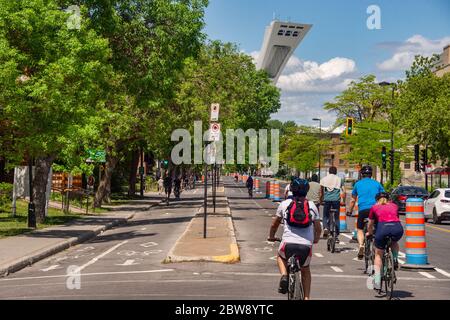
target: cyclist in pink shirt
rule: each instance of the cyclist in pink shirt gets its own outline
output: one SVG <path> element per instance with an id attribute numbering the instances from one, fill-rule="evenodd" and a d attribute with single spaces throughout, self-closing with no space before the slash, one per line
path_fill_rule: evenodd
<path id="1" fill-rule="evenodd" d="M 386 243 L 386 237 L 390 237 L 392 240 L 392 251 L 394 258 L 394 268 L 398 270 L 398 256 L 399 248 L 398 241 L 403 237 L 403 228 L 398 213 L 398 206 L 394 203 L 389 201 L 389 194 L 385 192 L 380 192 L 376 197 L 377 203 L 371 207 L 369 215 L 369 220 L 367 236 L 371 236 L 374 232 L 374 227 L 376 223 L 375 239 L 374 243 L 376 248 L 375 253 L 374 268 L 375 272 L 374 283 L 374 288 L 379 290 L 381 282 L 381 275 L 380 273 L 382 261 L 382 257 Z"/>

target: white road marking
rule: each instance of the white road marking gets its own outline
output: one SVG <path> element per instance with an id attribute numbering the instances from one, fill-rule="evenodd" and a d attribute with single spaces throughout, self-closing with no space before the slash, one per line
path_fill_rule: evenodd
<path id="1" fill-rule="evenodd" d="M 92 259 L 88 262 L 75 270 L 73 273 L 78 273 L 90 265 L 94 264 L 96 262 L 100 259 L 124 244 L 128 242 L 128 240 L 126 240 L 114 246 L 96 257 Z"/>
<path id="2" fill-rule="evenodd" d="M 139 230 L 144 231 L 148 228 L 142 228 Z"/>
<path id="3" fill-rule="evenodd" d="M 312 274 L 312 277 L 331 278 L 340 278 L 361 279 L 367 279 L 367 275 L 353 275 L 323 274 Z M 260 273 L 254 272 L 256 273 L 248 272 L 225 272 L 222 274 L 227 274 L 239 276 L 263 276 L 278 277 L 281 275 L 278 273 Z M 403 277 L 398 277 L 397 280 L 414 281 L 421 281 L 444 282 L 450 282 L 450 279 L 431 279 L 425 278 Z"/>
<path id="4" fill-rule="evenodd" d="M 399 250 L 398 256 L 404 258 L 406 257 L 406 254 L 400 251 Z"/>
<path id="5" fill-rule="evenodd" d="M 253 250 L 260 252 L 268 252 L 273 250 L 273 248 L 269 247 L 266 247 L 262 248 L 256 248 Z"/>
<path id="6" fill-rule="evenodd" d="M 401 264 L 405 264 L 405 261 L 399 258 L 397 258 L 398 262 Z"/>
<path id="7" fill-rule="evenodd" d="M 197 193 L 198 189 L 194 189 L 196 190 L 192 193 L 195 194 Z"/>
<path id="8" fill-rule="evenodd" d="M 156 246 L 159 244 L 155 242 L 150 242 L 141 244 L 139 245 L 146 248 Z"/>
<path id="9" fill-rule="evenodd" d="M 116 264 L 114 265 L 121 266 L 127 266 L 136 265 L 140 263 L 134 263 L 135 260 L 133 259 L 128 259 L 130 260 L 126 260 L 123 264 Z"/>
<path id="10" fill-rule="evenodd" d="M 342 233 L 341 234 L 341 235 L 349 239 L 352 239 L 352 236 Z"/>
<path id="11" fill-rule="evenodd" d="M 277 256 L 274 256 L 269 259 L 275 261 L 277 260 Z"/>
<path id="12" fill-rule="evenodd" d="M 346 243 L 341 241 L 340 242 L 339 244 L 342 245 L 346 245 Z"/>
<path id="13" fill-rule="evenodd" d="M 445 276 L 450 278 L 450 273 L 447 272 L 441 269 L 437 268 L 435 268 L 435 270 Z"/>
<path id="14" fill-rule="evenodd" d="M 320 257 L 324 257 L 322 254 L 318 253 L 314 253 L 315 256 Z"/>
<path id="15" fill-rule="evenodd" d="M 436 277 L 426 272 L 417 272 L 420 274 L 426 277 L 427 278 L 432 279 L 436 279 Z"/>
<path id="16" fill-rule="evenodd" d="M 143 274 L 150 273 L 171 272 L 176 270 L 174 269 L 160 269 L 159 270 L 155 270 L 133 271 L 111 272 L 90 273 L 86 273 L 82 275 L 84 276 L 107 275 L 122 274 Z M 12 278 L 0 279 L 0 282 L 10 281 L 25 280 L 38 279 L 59 278 L 66 278 L 68 274 L 63 274 L 65 275 L 46 276 L 32 277 Z"/>
<path id="17" fill-rule="evenodd" d="M 351 260 L 357 261 L 361 261 L 356 257 Z"/>
<path id="18" fill-rule="evenodd" d="M 343 270 L 335 266 L 331 266 L 331 270 L 332 268 L 335 272 L 342 273 L 343 271 Z"/>
<path id="19" fill-rule="evenodd" d="M 39 271 L 47 272 L 51 270 L 53 270 L 58 269 L 59 265 L 53 265 L 47 268 L 43 269 L 42 269 Z"/>

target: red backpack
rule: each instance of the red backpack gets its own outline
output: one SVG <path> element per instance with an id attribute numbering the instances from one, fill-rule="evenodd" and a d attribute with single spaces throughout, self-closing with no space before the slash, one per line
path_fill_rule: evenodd
<path id="1" fill-rule="evenodd" d="M 298 202 L 297 200 L 293 200 L 287 209 L 287 213 L 286 220 L 287 224 L 293 227 L 305 228 L 309 227 L 312 223 L 312 216 L 310 212 L 309 204 L 306 198 L 303 203 Z"/>

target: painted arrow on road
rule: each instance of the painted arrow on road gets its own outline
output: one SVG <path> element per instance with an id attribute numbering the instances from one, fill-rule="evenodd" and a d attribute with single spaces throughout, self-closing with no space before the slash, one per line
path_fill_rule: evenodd
<path id="1" fill-rule="evenodd" d="M 136 265 L 140 263 L 134 263 L 135 260 L 133 259 L 128 259 L 130 260 L 126 260 L 123 264 L 117 264 L 115 265 L 122 266 L 127 266 Z"/>
<path id="2" fill-rule="evenodd" d="M 44 269 L 40 269 L 40 271 L 47 272 L 53 270 L 58 269 L 59 265 L 53 265 L 49 267 Z"/>

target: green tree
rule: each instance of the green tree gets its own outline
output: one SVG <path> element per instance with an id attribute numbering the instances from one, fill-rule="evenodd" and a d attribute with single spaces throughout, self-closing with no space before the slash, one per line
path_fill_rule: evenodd
<path id="1" fill-rule="evenodd" d="M 410 69 L 406 73 L 406 80 L 400 84 L 399 95 L 394 113 L 396 120 L 401 127 L 403 132 L 412 140 L 410 144 L 416 143 L 424 146 L 427 145 L 432 154 L 431 160 L 440 160 L 450 165 L 450 115 L 449 111 L 450 105 L 450 74 L 448 73 L 441 77 L 436 76 L 431 70 L 436 61 L 436 57 L 426 58 L 428 57 L 417 56 Z"/>
<path id="2" fill-rule="evenodd" d="M 3 112 L 14 132 L 14 150 L 20 158 L 31 157 L 35 159 L 36 171 L 33 190 L 38 223 L 43 220 L 45 207 L 45 188 L 50 167 L 63 148 L 65 138 L 73 134 L 88 116 L 96 111 L 97 106 L 101 108 L 108 96 L 109 79 L 114 79 L 114 74 L 109 64 L 111 53 L 108 47 L 108 41 L 101 37 L 94 31 L 89 29 L 85 20 L 81 20 L 81 27 L 78 31 L 69 29 L 67 23 L 69 16 L 54 0 L 22 0 L 14 1 L 0 0 L 0 65 L 3 65 L 1 77 L 0 104 Z"/>

